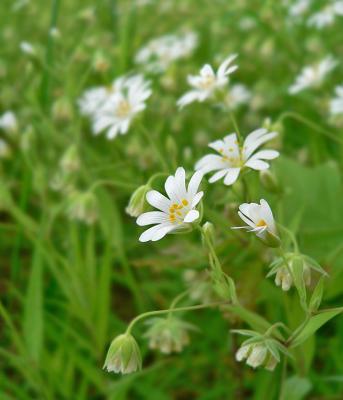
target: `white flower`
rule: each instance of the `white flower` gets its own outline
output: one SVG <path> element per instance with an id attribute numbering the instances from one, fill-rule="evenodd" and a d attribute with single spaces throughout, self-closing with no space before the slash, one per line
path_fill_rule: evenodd
<path id="1" fill-rule="evenodd" d="M 247 358 L 249 353 L 251 349 L 251 346 L 249 345 L 242 345 L 238 350 L 235 355 L 236 360 L 239 362 L 240 362 Z"/>
<path id="2" fill-rule="evenodd" d="M 343 85 L 340 85 L 335 88 L 336 97 L 330 101 L 330 112 L 332 115 L 343 114 Z"/>
<path id="3" fill-rule="evenodd" d="M 145 101 L 151 96 L 150 81 L 145 81 L 141 75 L 136 75 L 121 81 L 117 88 L 114 92 L 109 94 L 107 98 L 100 104 L 98 109 L 94 111 L 93 120 L 93 130 L 94 134 L 98 134 L 105 130 L 108 131 L 106 135 L 108 139 L 113 139 L 119 134 L 124 134 L 128 131 L 130 124 L 135 116 L 146 108 Z"/>
<path id="4" fill-rule="evenodd" d="M 33 55 L 37 52 L 36 51 L 33 46 L 33 45 L 28 42 L 24 41 L 22 41 L 19 46 L 22 52 L 26 54 Z"/>
<path id="5" fill-rule="evenodd" d="M 301 16 L 306 13 L 309 8 L 310 4 L 310 0 L 298 0 L 292 4 L 289 9 L 289 14 L 294 17 Z"/>
<path id="6" fill-rule="evenodd" d="M 274 219 L 273 214 L 269 205 L 264 199 L 260 199 L 260 204 L 254 203 L 244 203 L 239 206 L 238 214 L 243 221 L 247 224 L 247 226 L 239 227 L 234 227 L 231 229 L 245 229 L 250 232 L 254 232 L 261 240 L 271 247 L 278 246 L 280 241 L 276 227 Z"/>
<path id="7" fill-rule="evenodd" d="M 250 100 L 251 96 L 251 92 L 247 89 L 245 85 L 241 84 L 236 84 L 231 87 L 231 88 L 226 96 L 225 101 L 229 109 L 233 110 L 235 109 L 242 104 L 246 103 Z"/>
<path id="8" fill-rule="evenodd" d="M 263 170 L 269 168 L 269 164 L 265 160 L 270 160 L 279 156 L 278 152 L 274 150 L 261 150 L 254 154 L 257 149 L 266 142 L 274 138 L 278 134 L 275 132 L 268 132 L 267 129 L 261 128 L 254 131 L 247 136 L 244 141 L 243 147 L 240 147 L 235 132 L 227 136 L 222 140 L 218 140 L 209 144 L 210 147 L 220 153 L 220 155 L 209 154 L 200 159 L 195 166 L 195 170 L 200 170 L 205 174 L 212 171 L 218 171 L 208 181 L 212 183 L 224 177 L 224 185 L 232 185 L 237 179 L 242 168 L 247 167 L 257 170 Z"/>
<path id="9" fill-rule="evenodd" d="M 336 67 L 338 63 L 330 56 L 328 56 L 316 65 L 308 66 L 304 67 L 301 72 L 297 77 L 294 84 L 290 86 L 289 90 L 289 94 L 293 95 L 298 93 L 306 88 L 319 86 L 323 81 L 326 75 Z"/>
<path id="10" fill-rule="evenodd" d="M 191 54 L 198 44 L 198 36 L 193 32 L 188 32 L 184 34 L 174 34 L 165 35 L 150 41 L 138 51 L 135 58 L 135 62 L 143 66 L 147 70 L 153 72 L 162 72 L 166 70 L 172 62 L 188 57 Z"/>
<path id="11" fill-rule="evenodd" d="M 78 105 L 80 110 L 80 113 L 85 116 L 92 116 L 98 111 L 110 94 L 110 89 L 103 87 L 94 87 L 96 88 L 91 88 L 87 90 L 83 93 L 81 97 L 78 101 Z"/>
<path id="12" fill-rule="evenodd" d="M 235 358 L 239 362 L 246 360 L 246 364 L 253 368 L 262 367 L 268 370 L 273 371 L 280 359 L 275 358 L 266 345 L 263 341 L 255 343 L 251 343 L 245 344 L 245 341 L 236 353 Z M 278 348 L 273 345 L 275 351 L 278 355 Z"/>
<path id="13" fill-rule="evenodd" d="M 250 354 L 247 359 L 246 363 L 253 368 L 256 368 L 262 365 L 266 359 L 267 353 L 267 348 L 264 346 L 259 344 L 254 346 Z"/>
<path id="14" fill-rule="evenodd" d="M 175 176 L 169 176 L 165 183 L 165 188 L 168 198 L 155 190 L 149 191 L 146 196 L 148 203 L 161 211 L 153 211 L 144 213 L 138 217 L 137 224 L 141 226 L 150 225 L 155 225 L 147 230 L 139 237 L 140 242 L 152 241 L 156 241 L 161 239 L 170 232 L 186 228 L 191 223 L 199 218 L 199 211 L 195 209 L 203 196 L 203 192 L 197 192 L 203 175 L 199 171 L 194 173 L 186 190 L 185 179 L 185 172 L 184 168 L 180 167 L 176 170 Z"/>
<path id="15" fill-rule="evenodd" d="M 17 131 L 18 127 L 17 120 L 15 114 L 11 111 L 6 111 L 5 113 L 0 116 L 0 128 L 9 133 L 13 133 Z"/>
<path id="16" fill-rule="evenodd" d="M 326 6 L 321 10 L 310 17 L 308 21 L 308 25 L 310 26 L 314 26 L 319 29 L 320 29 L 326 26 L 332 25 L 337 14 L 338 16 L 343 16 L 343 1 L 337 1 Z"/>
<path id="17" fill-rule="evenodd" d="M 230 65 L 237 56 L 238 55 L 234 54 L 225 59 L 219 67 L 216 73 L 209 64 L 204 65 L 200 71 L 200 75 L 189 75 L 187 79 L 190 86 L 194 88 L 193 90 L 187 92 L 178 100 L 177 105 L 181 108 L 195 101 L 203 102 L 214 94 L 217 89 L 222 88 L 229 82 L 229 75 L 235 71 L 239 67 L 236 65 Z"/>
<path id="18" fill-rule="evenodd" d="M 142 360 L 140 350 L 136 341 L 131 334 L 122 334 L 115 338 L 112 342 L 108 351 L 105 362 L 104 367 L 108 372 L 127 374 L 134 372 L 141 369 L 142 364 Z"/>

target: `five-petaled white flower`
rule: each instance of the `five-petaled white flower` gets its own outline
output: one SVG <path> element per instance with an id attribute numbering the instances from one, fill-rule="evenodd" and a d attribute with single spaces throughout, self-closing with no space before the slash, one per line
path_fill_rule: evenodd
<path id="1" fill-rule="evenodd" d="M 205 156 L 198 161 L 195 166 L 195 170 L 200 170 L 205 174 L 212 171 L 218 171 L 208 181 L 212 183 L 224 177 L 224 185 L 231 185 L 236 181 L 242 168 L 247 167 L 257 170 L 263 170 L 269 168 L 269 164 L 265 160 L 270 160 L 279 156 L 279 152 L 272 150 L 261 150 L 254 154 L 257 149 L 266 142 L 274 138 L 278 134 L 275 132 L 268 132 L 267 129 L 261 128 L 249 134 L 245 139 L 242 148 L 239 144 L 236 133 L 233 133 L 227 136 L 222 140 L 218 140 L 209 144 L 210 147 L 220 153 L 220 155 L 210 154 Z"/>
<path id="2" fill-rule="evenodd" d="M 233 54 L 223 61 L 216 73 L 209 64 L 204 65 L 200 71 L 200 75 L 189 75 L 187 79 L 190 86 L 194 88 L 194 89 L 187 92 L 177 101 L 178 106 L 181 108 L 195 101 L 202 102 L 211 97 L 216 90 L 225 86 L 229 80 L 229 75 L 235 71 L 239 67 L 236 65 L 230 65 L 237 56 L 237 54 Z"/>
<path id="3" fill-rule="evenodd" d="M 323 81 L 326 75 L 334 69 L 338 63 L 332 56 L 328 56 L 316 65 L 304 67 L 299 75 L 297 76 L 294 84 L 290 86 L 289 90 L 289 94 L 293 95 L 298 93 L 301 91 L 310 87 L 316 87 L 320 85 Z"/>
<path id="4" fill-rule="evenodd" d="M 280 241 L 277 230 L 272 211 L 268 203 L 264 199 L 260 199 L 260 204 L 254 203 L 244 203 L 239 206 L 238 214 L 243 221 L 248 225 L 240 227 L 234 227 L 231 229 L 245 229 L 250 232 L 254 232 L 258 238 L 259 238 L 268 245 L 272 247 L 276 247 L 279 246 Z"/>
<path id="5" fill-rule="evenodd" d="M 152 92 L 150 88 L 150 81 L 145 81 L 141 75 L 129 77 L 122 85 L 119 90 L 113 92 L 105 101 L 93 117 L 93 130 L 94 134 L 98 134 L 107 129 L 107 139 L 114 139 L 119 134 L 126 134 L 131 122 L 135 116 L 146 108 L 145 102 L 150 96 Z"/>
<path id="6" fill-rule="evenodd" d="M 141 226 L 150 225 L 156 225 L 143 232 L 139 239 L 142 242 L 159 240 L 170 232 L 185 228 L 191 223 L 199 218 L 199 211 L 195 209 L 203 196 L 203 192 L 197 192 L 202 179 L 203 174 L 199 171 L 194 173 L 186 190 L 185 179 L 185 172 L 184 168 L 180 167 L 176 171 L 175 176 L 169 176 L 165 183 L 165 188 L 168 198 L 155 190 L 149 191 L 146 196 L 148 203 L 161 211 L 152 211 L 141 214 L 137 219 L 137 224 Z"/>
<path id="7" fill-rule="evenodd" d="M 336 97 L 330 101 L 330 111 L 332 115 L 343 114 L 343 85 L 340 85 L 335 88 Z"/>

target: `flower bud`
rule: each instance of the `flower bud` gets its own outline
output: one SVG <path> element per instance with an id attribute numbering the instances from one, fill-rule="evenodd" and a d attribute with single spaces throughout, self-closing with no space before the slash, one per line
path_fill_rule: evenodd
<path id="1" fill-rule="evenodd" d="M 279 361 L 275 357 L 269 350 L 264 342 L 262 341 L 256 343 L 244 344 L 240 347 L 236 353 L 236 359 L 238 362 L 246 360 L 246 364 L 250 366 L 254 369 L 261 366 L 270 371 L 273 371 Z"/>
<path id="2" fill-rule="evenodd" d="M 64 97 L 57 99 L 54 103 L 52 109 L 52 116 L 55 122 L 69 122 L 72 120 L 73 116 L 73 111 L 72 106 L 69 99 L 65 97 Z"/>
<path id="3" fill-rule="evenodd" d="M 6 159 L 11 157 L 12 153 L 10 147 L 6 141 L 0 138 L 0 159 Z"/>
<path id="4" fill-rule="evenodd" d="M 144 335 L 144 336 L 149 339 L 149 347 L 152 349 L 157 349 L 166 355 L 174 352 L 181 352 L 185 346 L 189 344 L 190 338 L 188 331 L 197 329 L 192 325 L 187 323 L 175 317 L 170 316 L 166 318 L 154 318 L 146 322 L 151 326 Z"/>
<path id="5" fill-rule="evenodd" d="M 83 193 L 76 191 L 70 195 L 69 202 L 69 206 L 67 212 L 70 218 L 82 221 L 89 225 L 94 224 L 98 217 L 98 206 L 96 197 L 93 192 L 88 191 Z"/>
<path id="6" fill-rule="evenodd" d="M 150 189 L 151 188 L 147 185 L 142 185 L 135 190 L 131 196 L 128 204 L 126 208 L 125 209 L 126 213 L 132 217 L 137 217 L 145 211 L 146 202 L 145 200 L 146 194 Z"/>
<path id="7" fill-rule="evenodd" d="M 36 135 L 32 127 L 33 126 L 29 126 L 23 133 L 20 137 L 20 148 L 25 152 L 29 152 L 35 142 L 36 138 Z"/>
<path id="8" fill-rule="evenodd" d="M 62 157 L 60 163 L 61 168 L 63 172 L 68 174 L 71 173 L 78 171 L 80 167 L 80 160 L 78 154 L 78 150 L 76 146 L 75 145 L 71 145 L 65 152 Z"/>
<path id="9" fill-rule="evenodd" d="M 293 283 L 293 279 L 290 273 L 286 267 L 283 266 L 279 268 L 276 273 L 275 282 L 276 286 L 281 286 L 282 290 L 284 291 L 288 291 L 292 285 Z"/>
<path id="10" fill-rule="evenodd" d="M 9 136 L 13 136 L 17 133 L 18 129 L 18 125 L 17 120 L 15 115 L 12 111 L 8 111 L 1 115 L 0 118 L 0 129 L 3 129 Z"/>
<path id="11" fill-rule="evenodd" d="M 113 340 L 108 351 L 103 368 L 110 372 L 125 374 L 131 373 L 141 369 L 142 367 L 142 360 L 140 350 L 138 345 L 136 341 L 132 335 L 126 333 L 118 336 Z"/>
<path id="12" fill-rule="evenodd" d="M 203 226 L 202 227 L 202 232 L 205 240 L 209 241 L 209 243 L 213 245 L 215 237 L 215 233 L 214 226 L 211 222 L 205 222 Z"/>

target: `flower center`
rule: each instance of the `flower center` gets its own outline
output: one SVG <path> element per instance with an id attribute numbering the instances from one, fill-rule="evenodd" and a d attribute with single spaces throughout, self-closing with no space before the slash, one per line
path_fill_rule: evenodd
<path id="1" fill-rule="evenodd" d="M 208 89 L 212 87 L 215 80 L 215 77 L 212 75 L 207 75 L 203 77 L 199 85 L 201 89 Z"/>
<path id="2" fill-rule="evenodd" d="M 261 219 L 257 222 L 256 227 L 263 227 L 267 226 L 267 224 L 265 220 L 263 219 Z"/>
<path id="3" fill-rule="evenodd" d="M 120 100 L 117 106 L 116 111 L 116 115 L 121 118 L 124 118 L 128 116 L 131 110 L 131 106 L 129 102 L 127 100 L 123 99 L 124 100 Z"/>
<path id="4" fill-rule="evenodd" d="M 183 222 L 185 216 L 189 210 L 189 203 L 186 199 L 182 199 L 180 203 L 174 203 L 170 206 L 169 211 L 169 220 L 171 223 L 180 224 Z"/>

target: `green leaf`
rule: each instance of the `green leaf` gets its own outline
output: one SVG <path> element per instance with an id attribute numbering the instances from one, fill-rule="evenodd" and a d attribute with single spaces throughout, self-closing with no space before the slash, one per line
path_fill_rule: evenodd
<path id="1" fill-rule="evenodd" d="M 292 262 L 292 272 L 294 283 L 299 295 L 301 304 L 304 310 L 307 310 L 306 294 L 306 290 L 305 285 L 303 273 L 303 263 L 302 259 L 298 258 L 294 258 Z"/>
<path id="2" fill-rule="evenodd" d="M 254 329 L 260 332 L 264 332 L 270 328 L 271 324 L 266 320 L 262 317 L 255 313 L 242 307 L 243 306 L 230 305 L 229 307 L 228 305 L 229 310 L 238 316 L 250 326 Z"/>
<path id="3" fill-rule="evenodd" d="M 298 336 L 294 340 L 290 347 L 294 348 L 298 346 L 306 340 L 318 330 L 322 326 L 331 319 L 343 312 L 343 308 L 338 308 L 340 309 L 335 309 L 323 311 L 312 317 L 310 319 L 305 327 Z"/>
<path id="4" fill-rule="evenodd" d="M 312 385 L 309 379 L 297 376 L 293 376 L 289 378 L 288 378 L 285 383 L 283 399 L 297 400 L 302 400 L 310 391 L 312 389 Z"/>
<path id="5" fill-rule="evenodd" d="M 39 360 L 43 342 L 43 315 L 42 284 L 42 257 L 40 249 L 37 246 L 34 252 L 31 272 L 28 284 L 25 305 L 23 327 L 25 340 L 28 352 L 36 362 Z"/>
<path id="6" fill-rule="evenodd" d="M 323 294 L 324 278 L 325 277 L 321 277 L 318 282 L 314 290 L 310 300 L 309 308 L 311 312 L 317 311 L 321 303 Z"/>

